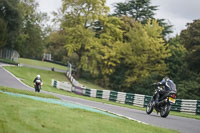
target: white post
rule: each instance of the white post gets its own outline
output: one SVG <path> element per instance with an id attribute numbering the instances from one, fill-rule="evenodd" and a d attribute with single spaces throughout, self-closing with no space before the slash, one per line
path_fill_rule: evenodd
<path id="1" fill-rule="evenodd" d="M 71 63 L 68 63 L 70 68 L 69 72 L 71 76 L 72 69 L 72 67 Z"/>

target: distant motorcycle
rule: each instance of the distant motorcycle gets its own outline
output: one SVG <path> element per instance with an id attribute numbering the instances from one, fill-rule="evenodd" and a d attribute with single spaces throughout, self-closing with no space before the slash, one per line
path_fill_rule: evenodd
<path id="1" fill-rule="evenodd" d="M 35 92 L 40 92 L 42 84 L 41 80 L 36 80 L 35 84 L 34 82 Z"/>
<path id="2" fill-rule="evenodd" d="M 171 109 L 171 105 L 175 103 L 176 93 L 177 93 L 176 86 L 174 83 L 169 81 L 170 82 L 167 82 L 168 87 L 169 85 L 170 91 L 165 94 L 161 96 L 160 95 L 159 102 L 157 105 L 155 104 L 156 94 L 159 89 L 164 89 L 158 86 L 157 87 L 157 88 L 151 100 L 147 106 L 146 108 L 146 112 L 147 114 L 151 114 L 154 108 L 157 112 L 158 113 L 160 113 L 160 116 L 166 118 L 169 114 Z"/>

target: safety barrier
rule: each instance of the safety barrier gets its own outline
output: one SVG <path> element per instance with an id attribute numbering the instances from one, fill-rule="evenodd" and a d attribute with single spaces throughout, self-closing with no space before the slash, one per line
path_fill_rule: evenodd
<path id="1" fill-rule="evenodd" d="M 197 107 L 196 112 L 199 116 L 200 114 L 200 100 L 198 100 L 197 103 L 196 109 Z"/>
<path id="2" fill-rule="evenodd" d="M 63 82 L 57 81 L 53 79 L 52 80 L 52 86 L 59 89 L 65 90 L 71 92 L 72 90 L 72 85 L 71 84 L 67 82 Z"/>
<path id="3" fill-rule="evenodd" d="M 70 87 L 69 83 L 61 82 L 53 80 L 52 81 L 52 86 L 54 86 L 54 87 L 68 91 L 71 91 L 77 94 L 86 96 L 109 100 L 109 101 L 118 102 L 124 104 L 134 105 L 135 106 L 146 107 L 152 98 L 152 96 L 143 95 L 139 94 L 128 93 L 113 91 L 109 90 L 105 90 L 89 89 L 82 85 L 77 81 L 68 73 L 66 74 L 72 84 Z M 190 100 L 180 99 L 176 99 L 176 100 L 175 104 L 172 104 L 171 110 L 179 112 L 183 112 L 187 113 L 200 115 L 200 100 Z"/>
<path id="4" fill-rule="evenodd" d="M 130 93 L 126 93 L 125 105 L 126 104 L 133 105 L 134 98 L 134 94 Z"/>
<path id="5" fill-rule="evenodd" d="M 118 92 L 114 91 L 110 91 L 110 93 L 109 100 L 112 101 L 116 102 L 117 100 L 117 98 Z"/>
<path id="6" fill-rule="evenodd" d="M 196 114 L 196 112 L 197 100 L 186 100 L 182 99 L 181 110 L 179 111 L 193 114 Z"/>
<path id="7" fill-rule="evenodd" d="M 118 92 L 117 98 L 117 102 L 124 104 L 126 99 L 126 93 L 122 92 Z"/>
<path id="8" fill-rule="evenodd" d="M 96 98 L 98 98 L 102 99 L 103 95 L 103 90 L 97 90 L 96 93 Z"/>

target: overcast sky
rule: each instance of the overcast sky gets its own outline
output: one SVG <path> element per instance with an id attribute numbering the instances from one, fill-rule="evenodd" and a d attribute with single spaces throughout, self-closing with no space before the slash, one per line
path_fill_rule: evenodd
<path id="1" fill-rule="evenodd" d="M 174 26 L 173 29 L 174 33 L 172 34 L 173 36 L 180 33 L 180 31 L 186 28 L 185 26 L 188 22 L 192 22 L 195 19 L 200 19 L 200 0 L 151 0 L 152 4 L 152 5 L 156 5 L 159 6 L 157 11 L 156 12 L 156 18 L 163 18 L 167 20 L 168 22 Z M 49 15 L 52 11 L 56 11 L 59 8 L 61 7 L 61 0 L 35 0 L 38 1 L 40 5 L 39 9 L 43 12 L 47 12 Z M 114 3 L 123 2 L 127 1 L 125 0 L 107 0 L 107 7 L 108 5 L 111 9 L 112 12 Z"/>

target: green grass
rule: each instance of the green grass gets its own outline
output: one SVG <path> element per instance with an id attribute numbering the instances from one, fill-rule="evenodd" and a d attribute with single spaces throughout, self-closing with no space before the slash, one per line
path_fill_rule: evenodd
<path id="1" fill-rule="evenodd" d="M 99 86 L 93 83 L 87 81 L 83 79 L 78 79 L 78 82 L 90 89 L 94 89 L 105 90 L 105 88 Z"/>
<path id="2" fill-rule="evenodd" d="M 145 125 L 137 122 L 122 118 L 116 118 L 97 113 L 87 111 L 78 109 L 72 109 L 53 104 L 36 101 L 29 99 L 10 96 L 6 94 L 0 93 L 0 102 L 1 100 L 0 109 L 0 132 L 3 133 L 45 133 L 94 133 L 92 132 L 99 133 L 133 133 L 131 132 L 138 133 L 177 133 L 177 131 L 155 127 L 149 125 Z"/>
<path id="3" fill-rule="evenodd" d="M 16 89 L 5 87 L 0 86 L 0 90 L 6 92 L 10 92 L 22 94 L 34 96 L 40 97 L 47 98 L 60 99 L 52 95 L 44 94 L 40 93 L 36 93 L 31 91 L 22 90 Z"/>
<path id="4" fill-rule="evenodd" d="M 65 66 L 60 65 L 48 62 L 45 62 L 44 60 L 44 62 L 36 60 L 29 59 L 23 58 L 19 58 L 18 62 L 22 64 L 24 64 L 36 66 L 46 67 L 50 68 L 54 67 L 56 69 L 66 70 L 69 69 Z"/>
<path id="5" fill-rule="evenodd" d="M 144 112 L 145 108 L 140 107 L 136 106 L 132 106 L 130 105 L 113 102 L 101 99 L 100 99 L 89 97 L 77 95 L 71 92 L 67 92 L 63 90 L 59 90 L 51 86 L 51 79 L 54 79 L 60 81 L 68 81 L 64 73 L 60 73 L 56 72 L 42 70 L 30 68 L 24 67 L 3 67 L 5 68 L 11 72 L 18 77 L 22 79 L 23 82 L 31 86 L 33 86 L 33 80 L 37 74 L 40 74 L 42 79 L 44 83 L 42 89 L 46 91 L 53 92 L 70 96 L 75 97 L 77 97 L 89 100 L 105 103 L 115 105 L 130 108 L 132 109 L 143 110 Z M 182 113 L 176 112 L 171 111 L 170 114 L 171 115 L 179 116 L 184 117 L 198 119 L 200 120 L 200 115 L 194 115 Z"/>
<path id="6" fill-rule="evenodd" d="M 0 63 L 1 62 L 9 64 L 18 65 L 18 63 L 9 59 L 0 59 Z"/>

